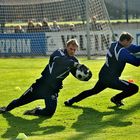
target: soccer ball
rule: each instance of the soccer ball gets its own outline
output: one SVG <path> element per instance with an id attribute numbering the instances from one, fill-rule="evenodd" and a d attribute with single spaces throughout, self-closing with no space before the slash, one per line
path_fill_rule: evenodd
<path id="1" fill-rule="evenodd" d="M 73 67 L 70 72 L 71 72 L 72 75 L 76 78 L 81 81 L 87 81 L 92 77 L 92 73 L 87 66 L 83 65 L 82 64 L 79 68 Z"/>
<path id="2" fill-rule="evenodd" d="M 88 81 L 92 76 L 92 74 L 90 70 L 88 69 L 84 69 L 78 68 L 76 71 L 75 76 L 76 78 L 82 81 Z"/>

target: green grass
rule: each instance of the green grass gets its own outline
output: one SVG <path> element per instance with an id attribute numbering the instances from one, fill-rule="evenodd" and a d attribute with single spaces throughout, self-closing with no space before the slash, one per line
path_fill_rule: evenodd
<path id="1" fill-rule="evenodd" d="M 131 97 L 124 100 L 125 106 L 118 109 L 110 102 L 110 98 L 119 92 L 117 90 L 107 89 L 101 93 L 97 95 L 88 98 L 76 104 L 72 107 L 65 107 L 63 103 L 66 100 L 84 90 L 91 88 L 96 82 L 98 78 L 98 73 L 101 67 L 105 60 L 88 60 L 85 58 L 80 58 L 81 63 L 85 63 L 88 67 L 89 66 L 93 73 L 93 77 L 90 81 L 86 82 L 79 81 L 70 75 L 67 79 L 64 80 L 64 87 L 59 94 L 58 105 L 55 115 L 51 119 L 47 119 L 43 117 L 31 116 L 24 116 L 23 112 L 28 109 L 31 109 L 37 105 L 44 106 L 44 102 L 41 100 L 39 100 L 12 110 L 10 113 L 0 114 L 0 140 L 4 140 L 8 139 L 11 140 L 15 139 L 18 133 L 25 133 L 29 140 L 134 140 L 132 139 L 139 140 L 140 124 L 140 97 L 139 93 Z M 40 73 L 48 62 L 48 58 L 30 58 L 16 59 L 12 58 L 4 59 L 0 58 L 0 106 L 6 105 L 12 100 L 19 97 L 36 79 L 40 77 Z M 122 75 L 122 78 L 127 80 L 132 79 L 140 86 L 140 78 L 139 74 L 140 68 L 129 65 L 127 65 Z"/>

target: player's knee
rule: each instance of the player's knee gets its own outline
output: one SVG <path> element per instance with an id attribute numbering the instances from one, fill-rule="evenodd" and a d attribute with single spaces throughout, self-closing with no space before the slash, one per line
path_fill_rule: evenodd
<path id="1" fill-rule="evenodd" d="M 55 108 L 46 108 L 42 109 L 36 110 L 35 114 L 39 116 L 43 116 L 49 118 L 50 118 L 54 115 L 55 111 Z"/>
<path id="2" fill-rule="evenodd" d="M 139 90 L 139 88 L 136 84 L 134 88 L 134 93 L 137 93 Z"/>
<path id="3" fill-rule="evenodd" d="M 44 111 L 44 116 L 51 117 L 54 115 L 56 108 L 57 107 L 53 107 L 49 108 L 45 108 Z"/>
<path id="4" fill-rule="evenodd" d="M 46 114 L 47 117 L 52 117 L 54 115 L 55 111 L 56 110 L 51 110 L 53 109 L 49 110 L 48 110 Z"/>
<path id="5" fill-rule="evenodd" d="M 137 93 L 139 91 L 139 87 L 137 85 L 133 84 L 132 86 L 131 84 L 131 87 L 129 91 L 130 92 L 133 94 Z"/>

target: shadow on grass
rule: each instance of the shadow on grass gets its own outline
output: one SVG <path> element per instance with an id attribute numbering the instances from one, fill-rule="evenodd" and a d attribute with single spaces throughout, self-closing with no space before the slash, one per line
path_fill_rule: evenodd
<path id="1" fill-rule="evenodd" d="M 9 128 L 7 128 L 7 131 L 0 137 L 4 138 L 8 138 L 12 140 L 16 138 L 19 133 L 24 133 L 28 136 L 32 136 L 43 135 L 50 134 L 62 131 L 66 128 L 63 126 L 52 126 L 40 127 L 40 125 L 45 119 L 46 121 L 46 117 L 38 117 L 34 119 L 30 120 L 27 120 L 23 118 L 15 116 L 12 114 L 8 112 L 9 113 L 6 113 L 2 114 L 5 119 L 6 117 L 6 119 L 8 123 Z"/>
<path id="2" fill-rule="evenodd" d="M 124 127 L 132 125 L 132 122 L 128 121 L 121 121 L 122 118 L 127 116 L 129 114 L 133 112 L 136 108 L 140 107 L 140 104 L 137 104 L 137 105 L 128 110 L 126 110 L 114 107 L 110 108 L 113 110 L 106 112 L 100 112 L 92 108 L 86 107 L 74 106 L 71 108 L 78 109 L 82 109 L 83 111 L 83 113 L 82 114 L 78 116 L 77 121 L 73 123 L 72 128 L 74 128 L 77 132 L 81 132 L 80 133 L 74 136 L 72 136 L 67 140 L 85 140 L 89 136 L 100 132 L 101 134 L 102 130 L 103 130 L 111 126 L 120 127 Z M 109 115 L 111 115 L 110 117 L 109 119 Z"/>

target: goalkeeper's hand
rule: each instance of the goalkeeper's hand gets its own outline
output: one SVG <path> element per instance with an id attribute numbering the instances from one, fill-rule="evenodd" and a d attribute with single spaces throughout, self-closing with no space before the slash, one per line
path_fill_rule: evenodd
<path id="1" fill-rule="evenodd" d="M 82 65 L 82 64 L 77 63 L 79 62 L 74 62 L 74 67 L 79 69 Z"/>
<path id="2" fill-rule="evenodd" d="M 84 71 L 87 71 L 88 69 L 84 64 L 80 64 L 76 62 L 75 61 L 74 67 L 77 67 L 75 68 L 80 69 Z"/>

